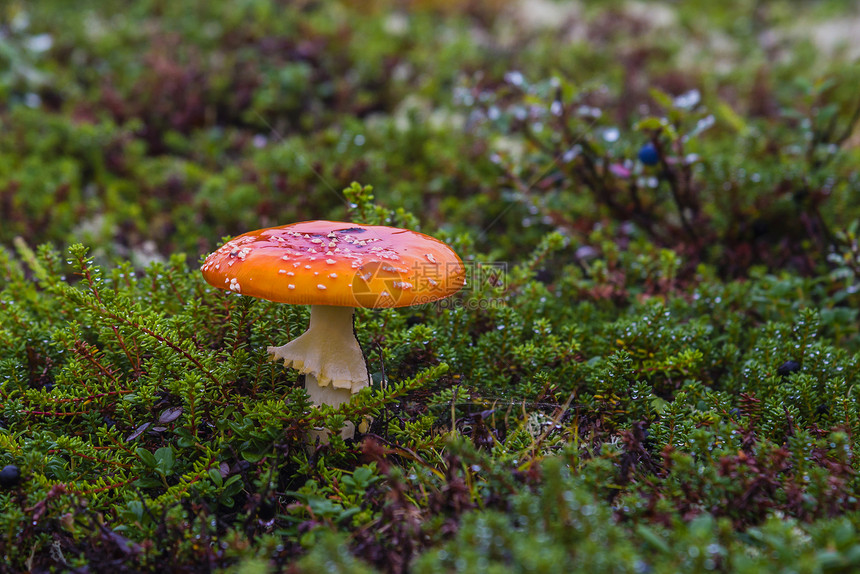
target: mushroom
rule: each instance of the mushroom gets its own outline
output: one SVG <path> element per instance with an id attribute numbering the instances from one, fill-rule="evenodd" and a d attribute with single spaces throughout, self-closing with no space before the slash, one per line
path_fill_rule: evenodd
<path id="1" fill-rule="evenodd" d="M 458 256 L 444 243 L 426 235 L 405 229 L 329 221 L 310 221 L 249 232 L 230 240 L 206 258 L 201 269 L 205 280 L 215 287 L 281 303 L 311 305 L 309 327 L 304 333 L 283 346 L 266 348 L 272 359 L 281 361 L 305 374 L 305 388 L 313 404 L 339 406 L 369 384 L 369 375 L 362 352 L 354 333 L 353 320 L 355 307 L 388 308 L 422 304 L 450 296 L 465 285 L 465 268 Z M 354 424 L 348 423 L 342 430 L 343 438 L 354 436 Z"/>

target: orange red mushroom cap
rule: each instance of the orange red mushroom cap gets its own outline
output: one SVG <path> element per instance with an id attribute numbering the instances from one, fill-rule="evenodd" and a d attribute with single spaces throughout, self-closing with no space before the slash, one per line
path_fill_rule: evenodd
<path id="1" fill-rule="evenodd" d="M 309 221 L 248 232 L 232 239 L 207 257 L 201 268 L 205 281 L 216 287 L 281 303 L 357 307 L 399 307 L 427 303 L 450 296 L 465 285 L 465 267 L 453 250 L 441 241 L 414 231 L 384 226 L 373 226 L 331 221 Z"/>

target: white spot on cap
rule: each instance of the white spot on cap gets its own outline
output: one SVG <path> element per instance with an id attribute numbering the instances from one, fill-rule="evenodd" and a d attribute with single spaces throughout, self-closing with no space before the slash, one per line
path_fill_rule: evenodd
<path id="1" fill-rule="evenodd" d="M 288 284 L 288 289 L 292 290 L 296 288 L 294 284 Z"/>
<path id="2" fill-rule="evenodd" d="M 432 263 L 436 264 L 438 262 L 432 254 L 426 254 L 425 257 Z"/>
<path id="3" fill-rule="evenodd" d="M 323 240 L 319 238 L 315 238 L 311 240 L 312 243 L 319 244 L 323 242 Z"/>
<path id="4" fill-rule="evenodd" d="M 290 271 L 286 273 L 287 275 L 292 277 L 293 275 L 294 277 L 295 273 L 291 271 Z"/>
<path id="5" fill-rule="evenodd" d="M 329 278 L 333 278 L 331 279 L 337 278 L 337 273 L 331 273 L 330 275 L 329 273 Z"/>
<path id="6" fill-rule="evenodd" d="M 328 264 L 334 264 L 337 262 L 333 259 L 330 259 L 330 258 L 326 260 L 327 265 Z"/>
<path id="7" fill-rule="evenodd" d="M 282 269 L 278 271 L 278 274 L 285 274 L 286 272 L 286 270 Z"/>
<path id="8" fill-rule="evenodd" d="M 310 268 L 311 270 L 312 266 L 308 264 L 307 263 L 304 267 L 304 268 L 309 270 Z"/>
<path id="9" fill-rule="evenodd" d="M 317 288 L 321 290 L 326 290 L 326 286 L 321 284 L 319 284 L 318 283 Z"/>

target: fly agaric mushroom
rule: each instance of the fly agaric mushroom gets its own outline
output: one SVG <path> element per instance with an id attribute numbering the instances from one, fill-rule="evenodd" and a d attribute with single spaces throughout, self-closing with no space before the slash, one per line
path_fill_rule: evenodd
<path id="1" fill-rule="evenodd" d="M 206 258 L 201 269 L 205 280 L 215 287 L 281 303 L 311 305 L 310 323 L 306 332 L 283 346 L 267 348 L 273 360 L 282 360 L 305 375 L 305 387 L 313 404 L 339 406 L 369 384 L 369 376 L 363 355 L 353 330 L 353 316 L 355 307 L 390 308 L 427 303 L 450 296 L 465 284 L 465 269 L 459 257 L 444 243 L 426 235 L 405 229 L 328 221 L 310 221 L 249 232 L 232 239 Z M 351 438 L 355 429 L 351 423 L 342 430 L 343 438 Z"/>

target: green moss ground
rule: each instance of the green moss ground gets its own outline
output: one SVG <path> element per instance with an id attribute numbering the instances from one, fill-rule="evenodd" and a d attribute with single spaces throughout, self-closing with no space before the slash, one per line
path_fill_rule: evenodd
<path id="1" fill-rule="evenodd" d="M 860 491 L 857 435 L 860 430 L 860 129 L 860 45 L 839 31 L 860 19 L 851 2 L 630 3 L 475 0 L 236 2 L 12 0 L 0 5 L 0 464 L 16 466 L 21 478 L 0 483 L 0 572 L 559 572 L 827 572 L 852 572 L 860 568 Z M 296 373 L 267 361 L 265 350 L 300 334 L 308 311 L 209 288 L 196 268 L 224 237 L 263 227 L 320 218 L 412 227 L 448 241 L 468 265 L 470 286 L 444 305 L 357 313 L 356 328 L 375 385 L 339 411 L 311 409 Z M 372 423 L 356 440 L 305 448 L 310 428 L 364 418 Z"/>

